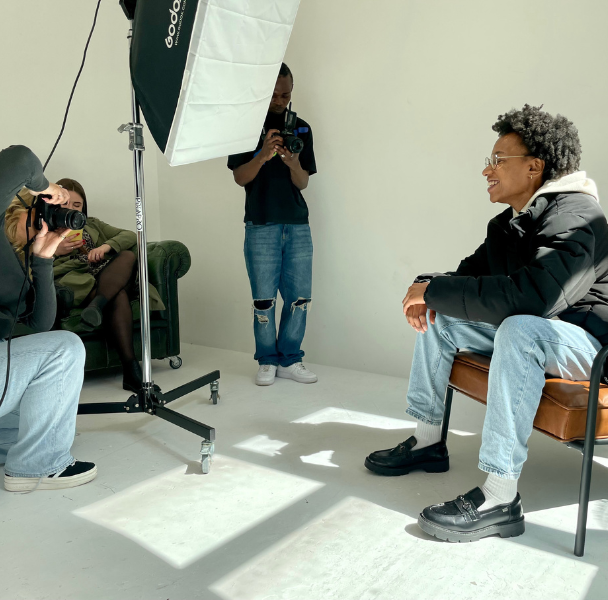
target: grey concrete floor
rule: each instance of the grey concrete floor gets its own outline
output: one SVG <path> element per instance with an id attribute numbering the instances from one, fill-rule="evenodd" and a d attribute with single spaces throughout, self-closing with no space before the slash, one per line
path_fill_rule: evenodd
<path id="1" fill-rule="evenodd" d="M 3 573 L 0 583 L 1 599 L 298 600 L 513 599 L 517 598 L 603 600 L 608 596 L 608 451 L 600 448 L 595 466 L 586 556 L 579 560 L 572 555 L 581 455 L 535 432 L 531 437 L 529 458 L 519 485 L 526 514 L 527 532 L 509 541 L 491 537 L 474 544 L 444 544 L 424 535 L 415 524 L 419 511 L 429 504 L 448 500 L 484 482 L 476 465 L 485 408 L 463 397 L 455 397 L 449 442 L 452 469 L 444 474 L 415 473 L 394 479 L 375 476 L 363 467 L 363 458 L 371 451 L 392 446 L 410 436 L 412 423 L 404 413 L 407 380 L 310 364 L 320 377 L 319 383 L 307 386 L 281 379 L 267 389 L 253 385 L 256 366 L 250 355 L 184 344 L 182 369 L 172 371 L 166 362 L 154 361 L 154 379 L 166 391 L 213 369 L 221 369 L 221 401 L 216 407 L 208 402 L 208 387 L 175 402 L 173 408 L 217 428 L 216 459 L 208 476 L 200 473 L 198 438 L 156 418 L 143 415 L 80 416 L 74 456 L 98 463 L 99 477 L 88 485 L 64 491 L 16 494 L 0 491 L 0 531 Z M 127 399 L 118 373 L 87 377 L 82 402 Z"/>

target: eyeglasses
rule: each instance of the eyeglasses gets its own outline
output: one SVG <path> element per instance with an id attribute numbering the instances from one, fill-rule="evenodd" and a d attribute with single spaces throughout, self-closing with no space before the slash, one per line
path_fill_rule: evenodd
<path id="1" fill-rule="evenodd" d="M 502 160 L 512 158 L 518 158 L 532 156 L 530 155 L 504 156 L 500 156 L 496 154 L 492 154 L 490 158 L 486 157 L 485 162 L 485 166 L 486 168 L 490 167 L 494 170 L 500 167 L 502 163 Z"/>

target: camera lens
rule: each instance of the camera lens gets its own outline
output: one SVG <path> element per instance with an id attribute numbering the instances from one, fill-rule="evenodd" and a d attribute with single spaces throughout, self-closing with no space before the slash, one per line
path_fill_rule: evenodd
<path id="1" fill-rule="evenodd" d="M 54 206 L 50 206 L 46 209 L 48 214 L 47 223 L 51 231 L 61 228 L 73 229 L 82 229 L 86 223 L 86 216 L 81 212 L 76 210 L 61 208 Z"/>
<path id="2" fill-rule="evenodd" d="M 86 217 L 82 212 L 75 210 L 70 210 L 62 209 L 66 210 L 65 221 L 65 227 L 69 229 L 76 230 L 81 229 L 85 226 L 87 221 Z"/>
<path id="3" fill-rule="evenodd" d="M 284 141 L 287 149 L 292 153 L 300 153 L 304 148 L 304 143 L 302 139 L 298 137 L 294 136 L 287 136 Z"/>

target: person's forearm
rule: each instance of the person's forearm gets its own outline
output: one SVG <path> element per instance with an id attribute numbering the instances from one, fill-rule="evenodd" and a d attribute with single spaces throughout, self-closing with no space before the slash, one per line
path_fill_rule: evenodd
<path id="1" fill-rule="evenodd" d="M 307 187 L 309 180 L 309 173 L 300 166 L 299 162 L 295 167 L 291 169 L 291 178 L 292 182 L 299 190 L 303 190 Z"/>
<path id="2" fill-rule="evenodd" d="M 56 302 L 56 294 L 53 276 L 53 259 L 49 259 L 33 256 L 32 259 L 32 275 L 35 293 L 35 302 L 32 313 L 24 321 L 27 326 L 38 332 L 45 332 L 51 329 L 55 320 L 57 307 Z"/>
<path id="3" fill-rule="evenodd" d="M 235 182 L 242 187 L 243 187 L 255 179 L 264 163 L 260 158 L 259 154 L 249 162 L 236 168 L 233 172 Z"/>

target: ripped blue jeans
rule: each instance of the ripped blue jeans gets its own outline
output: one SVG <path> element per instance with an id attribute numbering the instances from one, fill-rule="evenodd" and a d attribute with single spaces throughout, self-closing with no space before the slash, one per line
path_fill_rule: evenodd
<path id="1" fill-rule="evenodd" d="M 270 224 L 260 225 L 246 223 L 245 232 L 244 254 L 253 297 L 254 331 L 256 350 L 254 357 L 261 365 L 267 364 L 287 367 L 302 360 L 304 353 L 301 346 L 305 333 L 307 316 L 311 303 L 313 245 L 309 225 Z M 275 313 L 277 294 L 279 291 L 284 302 L 277 337 Z"/>

